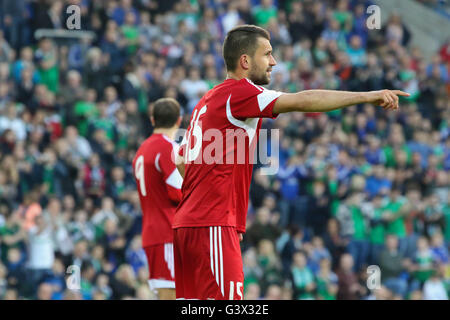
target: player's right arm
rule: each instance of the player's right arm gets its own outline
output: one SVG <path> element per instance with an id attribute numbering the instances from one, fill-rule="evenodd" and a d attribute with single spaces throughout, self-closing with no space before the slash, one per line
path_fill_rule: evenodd
<path id="1" fill-rule="evenodd" d="M 306 90 L 295 93 L 286 93 L 281 95 L 276 101 L 273 110 L 274 114 L 284 113 L 296 111 L 305 112 L 325 112 L 334 110 L 353 105 L 364 103 L 369 103 L 382 106 L 385 109 L 398 109 L 398 96 L 409 96 L 408 93 L 398 90 L 385 90 L 365 92 L 355 92 L 331 90 Z"/>

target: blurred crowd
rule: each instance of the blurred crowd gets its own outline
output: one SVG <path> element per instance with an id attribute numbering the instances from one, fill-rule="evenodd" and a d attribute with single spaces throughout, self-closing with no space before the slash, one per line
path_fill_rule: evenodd
<path id="1" fill-rule="evenodd" d="M 415 1 L 419 2 L 424 5 L 447 17 L 448 18 L 450 18 L 450 4 L 448 1 L 444 0 L 417 0 Z"/>
<path id="2" fill-rule="evenodd" d="M 450 163 L 450 42 L 444 43 L 431 59 L 425 59 L 421 48 L 410 46 L 411 33 L 398 15 L 392 14 L 380 31 L 366 29 L 367 7 L 373 2 L 361 0 L 236 0 L 232 1 L 216 0 L 95 0 L 3 0 L 0 6 L 0 299 L 155 299 L 147 284 L 148 271 L 140 237 L 142 216 L 131 165 L 136 149 L 153 130 L 148 119 L 148 106 L 159 97 L 173 97 L 182 104 L 185 128 L 191 111 L 204 93 L 226 78 L 221 52 L 224 35 L 237 24 L 256 24 L 269 30 L 277 64 L 273 69 L 270 89 L 291 92 L 310 89 L 328 89 L 366 91 L 386 88 L 408 91 L 412 96 L 401 100 L 400 110 L 388 112 L 368 104 L 325 113 L 291 114 L 263 121 L 263 128 L 280 130 L 279 173 L 265 176 L 256 164 L 250 194 L 247 232 L 242 243 L 245 279 L 244 299 L 447 299 L 450 295 L 450 205 L 449 201 Z M 94 31 L 96 38 L 35 38 L 37 29 L 66 29 L 68 5 L 81 6 L 81 31 Z M 79 269 L 80 289 L 68 289 L 66 280 L 76 280 Z"/>

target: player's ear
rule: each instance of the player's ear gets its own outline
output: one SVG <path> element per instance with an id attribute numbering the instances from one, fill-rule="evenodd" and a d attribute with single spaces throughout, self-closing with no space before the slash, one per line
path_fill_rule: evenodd
<path id="1" fill-rule="evenodd" d="M 244 54 L 240 56 L 239 63 L 242 69 L 246 70 L 250 69 L 250 56 L 245 54 Z"/>
<path id="2" fill-rule="evenodd" d="M 155 121 L 153 116 L 150 116 L 150 120 L 153 127 L 155 126 Z"/>

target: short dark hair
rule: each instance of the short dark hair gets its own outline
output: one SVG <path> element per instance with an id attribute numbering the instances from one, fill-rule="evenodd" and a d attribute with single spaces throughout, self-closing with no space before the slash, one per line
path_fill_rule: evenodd
<path id="1" fill-rule="evenodd" d="M 269 32 L 262 28 L 254 25 L 242 25 L 234 28 L 228 32 L 225 38 L 223 48 L 223 55 L 225 62 L 227 70 L 232 71 L 236 69 L 238 60 L 242 54 L 246 54 L 253 56 L 257 48 L 257 41 L 259 37 L 266 38 L 264 39 L 270 40 L 270 36 Z"/>
<path id="2" fill-rule="evenodd" d="M 151 109 L 151 116 L 153 116 L 155 128 L 170 128 L 175 125 L 180 116 L 180 105 L 175 99 L 171 98 L 161 98 L 156 101 Z"/>

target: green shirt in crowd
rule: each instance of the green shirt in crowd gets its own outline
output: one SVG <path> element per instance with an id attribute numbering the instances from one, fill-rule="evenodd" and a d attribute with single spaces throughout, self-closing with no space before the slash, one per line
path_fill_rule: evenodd
<path id="1" fill-rule="evenodd" d="M 343 29 L 347 26 L 351 26 L 352 24 L 353 18 L 351 13 L 347 11 L 335 11 L 333 15 L 333 18 L 339 22 L 341 29 Z"/>
<path id="2" fill-rule="evenodd" d="M 332 282 L 336 283 L 337 282 L 337 278 L 335 274 L 331 274 L 328 278 L 325 278 L 319 275 L 317 275 L 316 280 L 316 289 L 318 296 L 322 298 L 324 300 L 336 300 L 336 295 L 330 292 L 328 287 L 331 281 Z"/>
<path id="3" fill-rule="evenodd" d="M 9 249 L 15 248 L 19 248 L 20 246 L 20 242 L 13 244 L 9 245 L 4 242 L 5 241 L 0 241 L 0 250 L 1 256 L 0 254 L 1 261 L 4 265 L 7 261 L 7 257 Z M 20 227 L 17 225 L 7 226 L 6 224 L 1 227 L 0 228 L 0 238 L 2 238 L 5 236 L 12 236 L 16 234 L 20 231 Z"/>
<path id="4" fill-rule="evenodd" d="M 383 213 L 383 209 L 381 208 L 375 208 L 374 211 L 374 220 L 376 220 L 380 222 L 376 224 L 371 227 L 370 234 L 370 239 L 371 243 L 376 244 L 384 244 L 385 240 L 385 227 L 383 223 L 381 221 Z"/>
<path id="5" fill-rule="evenodd" d="M 384 210 L 389 211 L 395 216 L 394 220 L 390 221 L 387 226 L 387 233 L 394 234 L 398 237 L 402 238 L 406 237 L 407 233 L 406 234 L 405 217 L 400 215 L 400 211 L 402 207 L 406 201 L 404 197 L 400 197 L 395 200 L 390 200 L 384 208 Z"/>
<path id="6" fill-rule="evenodd" d="M 303 267 L 305 268 L 301 269 L 297 267 L 293 267 L 292 269 L 293 283 L 294 287 L 298 290 L 302 291 L 299 295 L 295 297 L 295 298 L 299 300 L 308 299 L 313 299 L 314 297 L 311 293 L 304 291 L 308 285 L 309 285 L 314 282 L 314 276 L 310 269 L 307 267 Z"/>
<path id="7" fill-rule="evenodd" d="M 337 196 L 338 188 L 338 182 L 336 181 L 329 181 L 328 184 L 330 194 L 333 196 L 333 200 L 331 202 L 330 208 L 332 216 L 335 217 L 340 204 L 340 202 Z"/>
<path id="8" fill-rule="evenodd" d="M 444 221 L 445 221 L 444 228 L 444 238 L 447 243 L 450 242 L 450 205 L 448 204 L 446 205 L 445 205 L 443 209 Z"/>
<path id="9" fill-rule="evenodd" d="M 75 104 L 74 109 L 74 114 L 80 119 L 77 123 L 77 128 L 79 132 L 80 136 L 87 137 L 88 132 L 89 118 L 98 117 L 99 113 L 95 103 L 93 103 L 85 101 L 80 101 Z"/>
<path id="10" fill-rule="evenodd" d="M 105 131 L 106 135 L 106 136 L 109 140 L 113 140 L 114 138 L 114 125 L 113 121 L 108 118 L 95 118 L 91 119 L 91 121 L 95 129 L 101 129 Z"/>
<path id="11" fill-rule="evenodd" d="M 391 168 L 396 166 L 397 164 L 395 158 L 394 150 L 395 149 L 388 145 L 382 148 L 382 153 L 383 151 L 386 160 L 385 162 L 385 166 Z M 410 149 L 410 148 L 405 145 L 401 146 L 401 150 L 406 152 L 407 156 L 407 164 L 411 164 L 412 162 L 412 153 Z"/>
<path id="12" fill-rule="evenodd" d="M 129 43 L 126 49 L 127 49 L 127 53 L 130 55 L 134 54 L 138 49 L 138 45 L 139 31 L 137 27 L 128 25 L 123 25 L 122 28 L 122 33 L 124 36 L 129 42 Z"/>
<path id="13" fill-rule="evenodd" d="M 253 13 L 253 16 L 257 25 L 264 26 L 268 23 L 271 18 L 276 18 L 277 14 L 277 12 L 276 8 L 272 6 L 271 8 L 256 7 Z"/>
<path id="14" fill-rule="evenodd" d="M 415 259 L 415 263 L 419 265 L 419 270 L 415 271 L 414 273 L 414 277 L 418 280 L 423 283 L 429 279 L 433 273 L 434 272 L 433 265 L 433 258 L 430 250 L 429 250 L 422 252 L 418 252 Z"/>
<path id="15" fill-rule="evenodd" d="M 367 239 L 367 229 L 364 217 L 362 211 L 359 207 L 355 206 L 352 206 L 351 208 L 353 224 L 354 226 L 354 233 L 353 238 L 356 240 L 363 240 Z"/>

